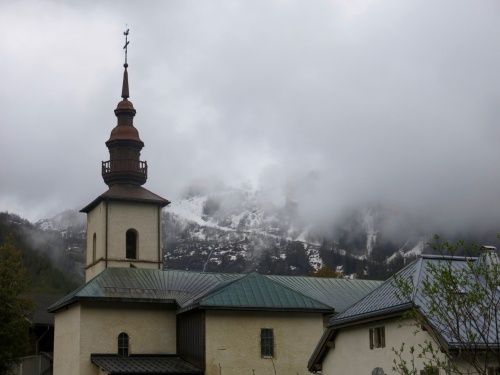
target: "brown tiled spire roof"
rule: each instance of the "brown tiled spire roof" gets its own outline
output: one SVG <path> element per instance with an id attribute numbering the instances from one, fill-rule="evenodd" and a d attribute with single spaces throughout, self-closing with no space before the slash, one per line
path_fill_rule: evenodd
<path id="1" fill-rule="evenodd" d="M 134 126 L 133 121 L 136 111 L 131 101 L 128 100 L 129 97 L 128 64 L 125 59 L 122 88 L 121 99 L 114 111 L 117 118 L 117 125 L 112 129 L 109 140 L 106 142 L 110 155 L 110 160 L 102 162 L 102 175 L 105 183 L 110 187 L 117 184 L 122 184 L 143 185 L 147 179 L 147 163 L 140 160 L 140 154 L 144 144 L 140 138 L 138 130 Z M 124 48 L 128 47 L 128 40 Z M 125 35 L 128 36 L 128 29 Z"/>

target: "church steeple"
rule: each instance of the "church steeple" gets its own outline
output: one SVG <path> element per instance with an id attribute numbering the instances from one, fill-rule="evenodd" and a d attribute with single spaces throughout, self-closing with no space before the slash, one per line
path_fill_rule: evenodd
<path id="1" fill-rule="evenodd" d="M 114 111 L 117 118 L 117 125 L 111 132 L 110 139 L 106 142 L 110 155 L 110 161 L 102 161 L 102 175 L 105 183 L 109 186 L 117 184 L 124 184 L 143 185 L 147 179 L 147 163 L 140 160 L 140 153 L 144 145 L 140 138 L 137 129 L 133 126 L 133 121 L 136 111 L 133 106 L 132 102 L 128 100 L 129 94 L 127 52 L 128 41 L 126 38 L 125 51 L 125 59 L 121 100 Z M 128 29 L 124 34 L 128 37 Z"/>
<path id="2" fill-rule="evenodd" d="M 110 154 L 110 160 L 102 162 L 102 176 L 109 188 L 80 211 L 87 213 L 87 239 L 86 280 L 88 281 L 109 267 L 131 267 L 161 269 L 163 265 L 162 246 L 162 208 L 169 204 L 169 201 L 146 189 L 142 186 L 147 180 L 147 163 L 140 160 L 140 153 L 144 145 L 133 122 L 136 111 L 129 99 L 129 91 L 127 53 L 128 40 L 126 38 L 125 51 L 125 60 L 121 98 L 114 112 L 117 117 L 117 125 L 112 129 L 110 137 L 106 144 Z M 124 34 L 128 37 L 128 29 Z"/>

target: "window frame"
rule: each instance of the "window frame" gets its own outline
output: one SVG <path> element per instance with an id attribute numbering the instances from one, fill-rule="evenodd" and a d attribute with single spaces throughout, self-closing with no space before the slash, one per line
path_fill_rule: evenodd
<path id="1" fill-rule="evenodd" d="M 138 233 L 135 229 L 131 228 L 126 231 L 125 241 L 126 239 L 126 245 L 125 247 L 126 253 L 125 255 L 126 259 L 138 259 L 138 237 L 139 237 Z M 129 235 L 134 237 L 129 239 Z"/>
<path id="2" fill-rule="evenodd" d="M 274 358 L 275 354 L 275 344 L 274 329 L 270 328 L 261 328 L 260 341 L 261 358 Z"/>
<path id="3" fill-rule="evenodd" d="M 118 348 L 117 352 L 119 356 L 121 356 L 126 357 L 130 355 L 130 339 L 129 335 L 125 332 L 120 332 L 117 339 Z"/>
<path id="4" fill-rule="evenodd" d="M 97 237 L 95 231 L 93 235 L 92 253 L 92 262 L 95 263 L 97 258 Z"/>
<path id="5" fill-rule="evenodd" d="M 371 350 L 375 349 L 376 348 L 383 348 L 386 346 L 385 331 L 385 326 L 379 326 L 377 327 L 373 327 L 369 329 L 369 345 Z"/>

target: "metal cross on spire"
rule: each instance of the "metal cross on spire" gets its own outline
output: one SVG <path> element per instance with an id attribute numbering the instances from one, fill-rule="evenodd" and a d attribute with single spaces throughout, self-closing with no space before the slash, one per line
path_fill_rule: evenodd
<path id="1" fill-rule="evenodd" d="M 130 42 L 128 41 L 129 29 L 127 28 L 125 32 L 122 34 L 124 34 L 126 38 L 125 42 L 126 42 L 123 48 L 125 51 L 125 65 L 129 65 L 127 63 L 127 59 L 128 45 Z"/>

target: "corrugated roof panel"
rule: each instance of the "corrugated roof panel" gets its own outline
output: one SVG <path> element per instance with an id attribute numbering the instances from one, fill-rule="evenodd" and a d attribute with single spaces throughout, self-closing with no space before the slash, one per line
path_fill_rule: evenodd
<path id="1" fill-rule="evenodd" d="M 251 308 L 282 309 L 309 309 L 332 310 L 331 307 L 309 297 L 301 294 L 275 281 L 255 273 L 235 281 L 223 288 L 202 298 L 198 303 L 200 307 L 211 307 L 213 306 L 225 308 Z"/>
<path id="2" fill-rule="evenodd" d="M 334 308 L 336 312 L 341 312 L 354 303 L 365 296 L 383 283 L 381 281 L 363 280 L 338 279 L 334 278 L 322 278 L 299 276 L 288 276 L 266 275 L 266 277 L 279 282 L 298 292 L 305 294 Z"/>
<path id="3" fill-rule="evenodd" d="M 247 275 L 239 274 L 222 274 L 173 270 L 162 270 L 131 268 L 109 268 L 50 307 L 49 311 L 54 311 L 68 304 L 81 299 L 140 300 L 165 303 L 174 301 L 182 308 L 187 308 L 203 298 L 207 306 L 235 307 L 250 306 L 257 308 L 313 308 L 342 310 L 357 298 L 361 298 L 378 285 L 376 281 L 333 279 L 328 279 L 307 277 Z M 243 283 L 237 284 L 238 279 Z"/>
<path id="4" fill-rule="evenodd" d="M 196 367 L 176 356 L 168 355 L 138 355 L 124 356 L 105 354 L 91 354 L 91 361 L 100 368 L 109 374 L 181 374 L 192 375 L 203 374 L 203 370 Z"/>
<path id="5" fill-rule="evenodd" d="M 469 325 L 467 317 L 459 324 L 461 331 L 459 341 L 456 333 L 448 332 L 447 326 L 443 322 L 429 314 L 429 307 L 430 303 L 429 296 L 423 295 L 422 290 L 423 281 L 433 282 L 433 272 L 429 270 L 431 266 L 437 266 L 446 261 L 446 267 L 450 266 L 453 273 L 460 272 L 471 265 L 471 262 L 475 262 L 477 258 L 422 256 L 398 273 L 399 276 L 412 282 L 415 288 L 415 294 L 410 298 L 404 298 L 398 297 L 398 289 L 393 284 L 393 278 L 389 279 L 373 292 L 360 300 L 342 313 L 333 318 L 330 323 L 331 327 L 359 320 L 369 316 L 376 316 L 400 309 L 407 309 L 415 306 L 430 322 L 449 346 L 460 346 L 467 335 L 465 330 L 482 330 L 482 334 L 478 334 L 478 338 L 474 345 L 486 345 L 484 338 L 490 343 L 499 344 L 495 327 L 500 325 L 500 317 L 493 312 L 489 314 L 475 314 L 476 320 Z M 478 281 L 474 279 L 462 286 L 465 290 Z M 498 291 L 493 291 L 492 298 L 500 300 Z"/>

